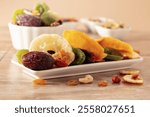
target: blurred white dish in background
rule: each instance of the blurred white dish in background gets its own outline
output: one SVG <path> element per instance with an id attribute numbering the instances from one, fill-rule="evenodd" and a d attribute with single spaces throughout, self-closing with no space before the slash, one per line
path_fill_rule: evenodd
<path id="1" fill-rule="evenodd" d="M 44 33 L 51 34 L 57 34 L 62 35 L 63 31 L 69 29 L 76 29 L 77 23 L 78 22 L 66 22 L 68 23 L 64 23 L 61 25 L 53 27 L 48 26 L 38 27 L 21 26 L 20 26 L 10 23 L 8 25 L 11 37 L 12 43 L 14 48 L 18 50 L 21 49 L 29 49 L 30 44 L 33 39 L 38 36 L 42 34 L 46 34 Z"/>
<path id="2" fill-rule="evenodd" d="M 91 21 L 87 18 L 82 18 L 78 21 L 85 25 L 88 30 L 92 33 L 95 34 L 97 33 L 95 27 L 94 28 L 95 23 Z"/>
<path id="3" fill-rule="evenodd" d="M 101 26 L 97 25 L 94 26 L 96 30 L 99 35 L 99 36 L 112 37 L 119 39 L 123 39 L 128 35 L 131 30 L 131 28 L 125 28 L 111 29 L 105 28 Z"/>
<path id="4" fill-rule="evenodd" d="M 125 24 L 119 23 L 117 22 L 112 19 L 104 18 L 105 17 L 100 17 L 98 18 L 81 18 L 79 21 L 85 25 L 89 30 L 91 32 L 95 34 L 98 34 L 100 36 L 110 36 L 115 38 L 122 39 L 126 37 L 129 33 L 131 30 L 131 28 L 124 25 Z"/>

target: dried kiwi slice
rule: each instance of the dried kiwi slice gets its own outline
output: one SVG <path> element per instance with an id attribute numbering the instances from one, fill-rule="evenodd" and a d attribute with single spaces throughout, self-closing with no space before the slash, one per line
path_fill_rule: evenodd
<path id="1" fill-rule="evenodd" d="M 47 12 L 49 9 L 49 8 L 46 3 L 39 3 L 35 6 L 34 10 L 37 10 L 41 15 L 43 12 Z"/>
<path id="2" fill-rule="evenodd" d="M 48 12 L 44 12 L 41 16 L 41 19 L 43 23 L 47 26 L 50 26 L 50 24 L 58 20 L 59 19 L 56 13 L 55 13 L 51 11 L 46 11 Z"/>
<path id="3" fill-rule="evenodd" d="M 78 48 L 73 48 L 73 51 L 75 55 L 75 60 L 70 64 L 75 65 L 77 65 L 82 64 L 85 60 L 86 57 L 83 51 Z"/>
<path id="4" fill-rule="evenodd" d="M 108 48 L 104 48 L 104 52 L 108 54 L 115 55 L 122 56 L 120 52 L 114 49 Z"/>
<path id="5" fill-rule="evenodd" d="M 15 25 L 17 21 L 17 16 L 20 15 L 24 14 L 24 9 L 18 9 L 16 10 L 15 10 L 12 16 L 12 21 Z"/>
<path id="6" fill-rule="evenodd" d="M 30 51 L 26 49 L 21 49 L 23 50 L 18 50 L 16 54 L 16 56 L 18 63 L 22 64 L 22 56 L 28 53 Z"/>
<path id="7" fill-rule="evenodd" d="M 117 50 L 108 48 L 104 48 L 104 52 L 107 53 L 107 57 L 106 55 L 105 60 L 112 61 L 122 60 L 124 58 L 122 56 Z"/>
<path id="8" fill-rule="evenodd" d="M 105 60 L 115 61 L 122 60 L 124 58 L 121 56 L 108 54 L 107 55 L 105 58 Z"/>

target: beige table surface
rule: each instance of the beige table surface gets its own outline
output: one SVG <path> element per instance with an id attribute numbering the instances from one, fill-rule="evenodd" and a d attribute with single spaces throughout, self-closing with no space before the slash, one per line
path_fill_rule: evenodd
<path id="1" fill-rule="evenodd" d="M 134 68 L 141 70 L 141 74 L 144 79 L 144 84 L 142 85 L 134 85 L 122 83 L 119 85 L 115 85 L 111 83 L 111 76 L 117 73 L 119 72 L 117 71 L 116 71 L 101 73 L 92 74 L 95 79 L 93 84 L 81 85 L 76 86 L 72 87 L 66 85 L 66 81 L 70 79 L 80 78 L 77 76 L 67 78 L 55 79 L 50 81 L 51 83 L 47 85 L 41 86 L 36 86 L 32 84 L 32 77 L 29 76 L 23 73 L 20 68 L 11 63 L 11 60 L 16 51 L 13 48 L 11 44 L 9 32 L 7 28 L 8 27 L 0 27 L 0 99 L 37 99 L 86 99 L 84 100 L 91 99 L 150 99 L 150 32 L 133 31 L 130 36 L 126 38 L 126 41 L 132 44 L 134 48 L 140 50 L 141 54 L 144 58 L 143 62 L 139 64 L 134 66 Z M 97 86 L 97 81 L 103 79 L 108 80 L 109 84 L 109 86 L 103 88 Z"/>

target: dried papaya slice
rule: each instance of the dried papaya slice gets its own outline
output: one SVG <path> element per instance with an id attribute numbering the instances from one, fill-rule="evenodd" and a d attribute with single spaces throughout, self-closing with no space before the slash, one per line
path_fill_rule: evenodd
<path id="1" fill-rule="evenodd" d="M 107 55 L 104 52 L 104 48 L 100 45 L 93 39 L 86 34 L 82 32 L 74 30 L 66 30 L 65 32 L 64 30 L 63 36 L 70 44 L 73 48 L 78 48 L 89 51 L 90 52 L 93 54 L 92 59 L 93 62 L 104 60 L 102 59 Z"/>
<path id="2" fill-rule="evenodd" d="M 122 56 L 126 56 L 130 58 L 133 58 L 134 53 L 135 53 L 131 45 L 118 39 L 117 39 L 110 37 L 103 37 L 97 40 L 97 41 L 102 47 L 107 48 L 111 48 L 117 50 L 122 54 L 124 55 Z"/>

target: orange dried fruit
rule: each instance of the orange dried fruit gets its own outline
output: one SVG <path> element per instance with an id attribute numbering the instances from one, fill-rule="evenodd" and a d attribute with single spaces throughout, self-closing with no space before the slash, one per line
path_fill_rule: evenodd
<path id="1" fill-rule="evenodd" d="M 70 44 L 73 48 L 79 48 L 87 51 L 92 53 L 93 54 L 92 59 L 93 62 L 100 61 L 107 55 L 104 52 L 104 48 L 100 45 L 93 39 L 86 34 L 82 32 L 74 30 L 66 30 L 65 32 L 64 30 L 63 36 Z"/>
<path id="2" fill-rule="evenodd" d="M 134 51 L 132 46 L 129 44 L 118 39 L 111 37 L 103 37 L 97 40 L 97 41 L 102 47 L 107 48 L 111 48 L 117 50 L 124 56 L 130 58 L 135 58 L 135 51 Z"/>
<path id="3" fill-rule="evenodd" d="M 43 79 L 35 79 L 34 81 L 33 79 L 33 84 L 38 85 L 46 85 L 47 83 L 47 81 Z"/>
<path id="4" fill-rule="evenodd" d="M 70 86 L 75 86 L 79 84 L 79 81 L 77 80 L 69 80 L 68 82 L 67 80 L 67 85 Z"/>

